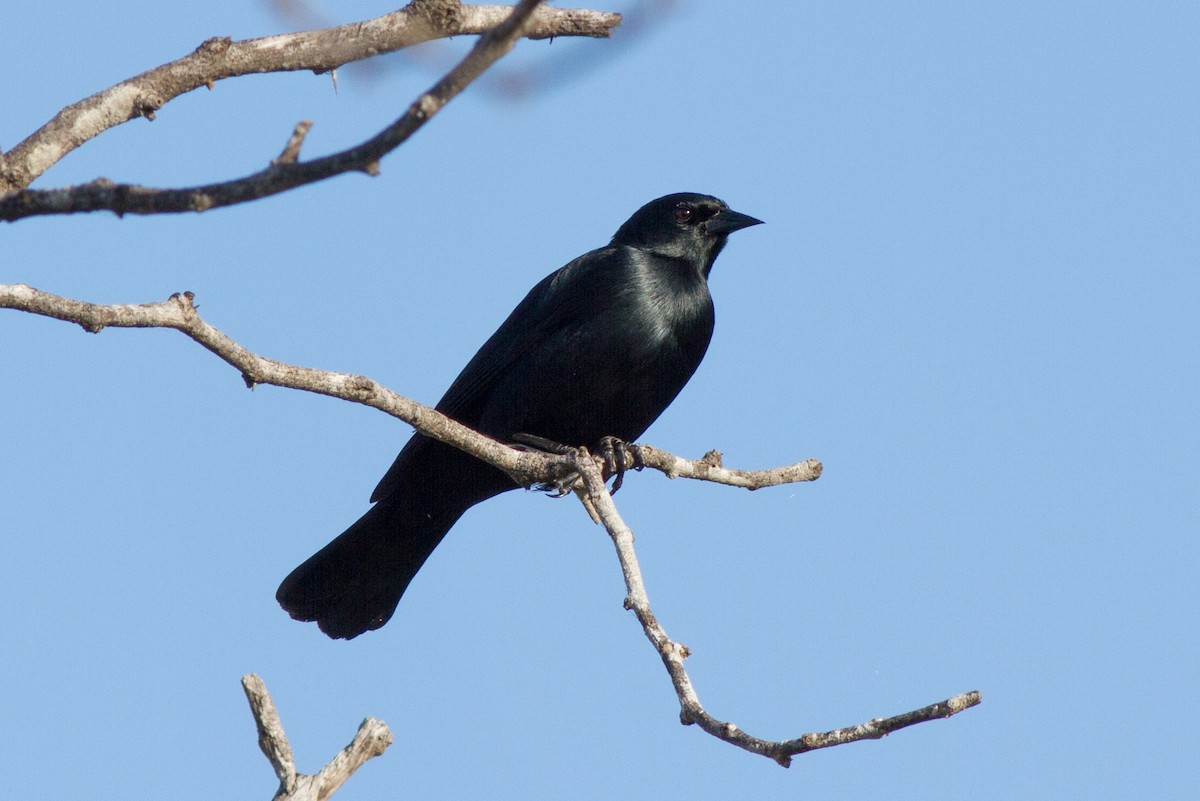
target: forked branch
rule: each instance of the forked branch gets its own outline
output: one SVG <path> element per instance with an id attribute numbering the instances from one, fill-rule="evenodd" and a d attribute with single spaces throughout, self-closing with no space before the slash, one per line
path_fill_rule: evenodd
<path id="1" fill-rule="evenodd" d="M 226 37 L 212 37 L 187 56 L 138 75 L 69 106 L 10 151 L 0 155 L 0 220 L 14 221 L 30 216 L 108 210 L 123 215 L 201 211 L 260 198 L 347 172 L 377 173 L 380 159 L 408 139 L 454 97 L 513 47 L 518 39 L 563 36 L 606 36 L 621 22 L 619 13 L 540 7 L 540 0 L 523 0 L 515 6 L 467 6 L 455 0 L 414 0 L 408 6 L 379 18 L 328 29 L 235 42 Z M 304 132 L 296 128 L 283 156 L 252 175 L 219 183 L 176 189 L 156 189 L 98 179 L 82 185 L 33 191 L 27 186 L 69 152 L 107 129 L 140 117 L 150 118 L 172 98 L 217 81 L 245 74 L 296 70 L 331 71 L 346 63 L 456 34 L 483 34 L 469 54 L 391 124 L 363 143 L 344 151 L 305 162 L 297 159 Z"/>
<path id="2" fill-rule="evenodd" d="M 268 384 L 319 393 L 377 408 L 416 427 L 420 432 L 461 449 L 509 473 L 522 486 L 546 484 L 573 474 L 579 477 L 582 499 L 595 518 L 605 526 L 614 541 L 627 587 L 626 607 L 633 611 L 666 667 L 680 702 L 682 723 L 697 725 L 710 734 L 752 752 L 767 756 L 786 767 L 796 754 L 856 741 L 879 738 L 904 727 L 955 714 L 981 702 L 980 692 L 969 692 L 907 713 L 821 733 L 810 733 L 787 741 L 768 741 L 749 735 L 736 726 L 711 716 L 701 705 L 683 664 L 689 649 L 670 639 L 653 614 L 633 547 L 633 535 L 618 512 L 607 489 L 602 461 L 583 448 L 570 455 L 559 455 L 514 448 L 472 430 L 426 406 L 399 395 L 365 377 L 286 364 L 258 356 L 203 320 L 197 313 L 191 293 L 175 294 L 165 301 L 144 304 L 100 305 L 64 298 L 20 285 L 0 285 L 0 308 L 11 308 L 75 323 L 96 334 L 107 327 L 171 328 L 182 332 L 240 371 L 247 385 Z M 739 471 L 723 467 L 715 450 L 699 461 L 691 461 L 648 446 L 639 446 L 644 464 L 673 477 L 687 477 L 751 489 L 818 478 L 822 467 L 812 459 L 767 471 Z M 294 771 L 282 756 L 275 765 L 283 780 Z"/>
<path id="3" fill-rule="evenodd" d="M 271 763 L 280 781 L 273 801 L 323 801 L 331 795 L 360 767 L 369 759 L 383 754 L 394 738 L 386 723 L 371 717 L 364 719 L 351 742 L 337 754 L 317 774 L 304 774 L 296 772 L 293 754 L 274 704 L 261 678 L 255 674 L 246 674 L 241 681 L 255 719 L 260 748 Z"/>

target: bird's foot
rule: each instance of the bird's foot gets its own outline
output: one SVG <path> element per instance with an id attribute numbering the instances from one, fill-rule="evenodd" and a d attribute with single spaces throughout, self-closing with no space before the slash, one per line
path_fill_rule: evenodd
<path id="1" fill-rule="evenodd" d="M 518 432 L 512 435 L 511 447 L 520 450 L 541 452 L 561 456 L 574 456 L 578 454 L 579 448 L 568 446 L 540 436 Z M 553 497 L 562 497 L 574 491 L 580 481 L 579 472 L 572 470 L 567 470 L 550 481 L 537 483 L 528 488 L 538 491 L 546 492 Z"/>
<path id="2" fill-rule="evenodd" d="M 555 455 L 568 456 L 576 454 L 579 449 L 575 447 L 565 445 L 546 438 L 531 434 L 518 432 L 512 435 L 512 446 L 522 450 L 534 450 Z"/>
<path id="3" fill-rule="evenodd" d="M 615 494 L 623 484 L 624 473 L 630 469 L 641 471 L 645 466 L 644 457 L 640 446 L 611 436 L 606 436 L 600 442 L 600 449 L 598 454 L 604 461 L 603 474 L 606 480 L 611 476 L 616 476 L 610 491 L 610 495 Z"/>
<path id="4" fill-rule="evenodd" d="M 640 446 L 611 436 L 606 436 L 600 440 L 596 455 L 603 461 L 601 469 L 604 480 L 615 477 L 610 493 L 614 494 L 622 486 L 624 473 L 631 469 L 641 471 L 645 465 Z M 517 433 L 512 436 L 513 446 L 520 449 L 535 450 L 561 456 L 577 456 L 581 449 L 559 443 L 536 435 Z M 550 493 L 555 497 L 561 497 L 577 489 L 580 483 L 578 471 L 570 470 L 550 481 L 534 485 L 533 489 Z"/>

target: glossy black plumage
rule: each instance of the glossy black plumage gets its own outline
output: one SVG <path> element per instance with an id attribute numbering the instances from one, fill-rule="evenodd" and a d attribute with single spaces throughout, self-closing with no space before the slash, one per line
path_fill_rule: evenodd
<path id="1" fill-rule="evenodd" d="M 624 223 L 607 246 L 584 254 L 538 283 L 465 367 L 437 405 L 438 411 L 504 442 L 523 432 L 568 445 L 595 445 L 607 435 L 631 442 L 641 435 L 678 394 L 700 364 L 712 335 L 714 314 L 706 279 L 729 234 L 761 221 L 730 210 L 720 199 L 680 192 L 649 202 Z M 322 631 L 334 638 L 350 638 L 385 624 L 414 575 L 457 519 L 474 504 L 517 486 L 506 474 L 452 447 L 417 434 L 409 440 L 370 498 L 375 505 L 345 532 L 297 568 L 282 582 L 276 597 L 293 618 L 317 621 Z"/>

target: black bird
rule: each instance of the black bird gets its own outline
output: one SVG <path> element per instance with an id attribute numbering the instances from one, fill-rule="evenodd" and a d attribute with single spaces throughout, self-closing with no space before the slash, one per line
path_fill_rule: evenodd
<path id="1" fill-rule="evenodd" d="M 701 194 L 679 192 L 647 203 L 619 228 L 608 245 L 582 255 L 538 283 L 469 362 L 436 406 L 437 410 L 499 441 L 513 442 L 523 433 L 566 445 L 596 447 L 609 436 L 629 443 L 641 436 L 675 398 L 700 364 L 712 335 L 715 314 L 706 279 L 729 234 L 762 221 L 731 210 L 722 200 Z M 449 445 L 415 433 L 370 497 L 375 505 L 351 527 L 293 571 L 280 585 L 276 599 L 295 620 L 315 621 L 329 637 L 349 639 L 387 623 L 410 581 L 459 517 L 473 505 L 517 486 L 507 474 Z"/>

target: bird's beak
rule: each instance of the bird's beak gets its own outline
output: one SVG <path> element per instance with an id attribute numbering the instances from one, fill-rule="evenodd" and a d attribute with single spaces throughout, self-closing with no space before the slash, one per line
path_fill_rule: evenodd
<path id="1" fill-rule="evenodd" d="M 705 229 L 710 234 L 726 235 L 739 230 L 755 225 L 762 224 L 761 220 L 732 210 L 726 209 L 716 214 L 704 223 Z"/>

